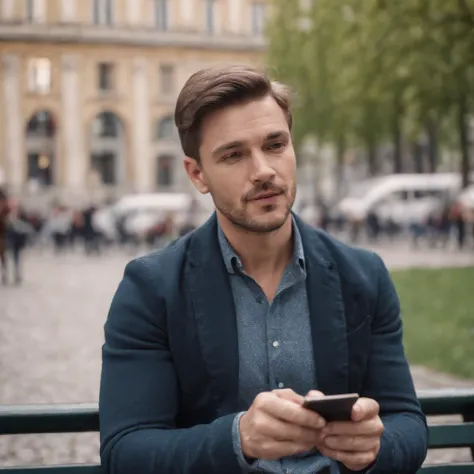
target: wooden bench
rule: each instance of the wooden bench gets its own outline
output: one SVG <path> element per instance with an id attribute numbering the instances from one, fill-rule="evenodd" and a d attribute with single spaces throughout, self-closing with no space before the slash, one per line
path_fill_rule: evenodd
<path id="1" fill-rule="evenodd" d="M 457 415 L 462 416 L 462 421 L 450 424 L 430 424 L 430 449 L 459 448 L 470 448 L 472 461 L 465 463 L 437 465 L 425 465 L 419 472 L 423 474 L 474 474 L 474 389 L 472 390 L 446 390 L 424 391 L 418 392 L 424 413 L 428 416 Z M 66 405 L 40 405 L 0 406 L 0 435 L 95 432 L 99 430 L 99 418 L 97 404 L 70 404 Z M 0 467 L 0 474 L 105 474 L 100 465 L 71 465 L 65 466 Z"/>

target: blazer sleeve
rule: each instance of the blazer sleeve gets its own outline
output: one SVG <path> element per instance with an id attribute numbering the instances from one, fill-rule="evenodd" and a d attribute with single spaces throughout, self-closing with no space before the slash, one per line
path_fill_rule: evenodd
<path id="1" fill-rule="evenodd" d="M 137 259 L 127 265 L 123 278 L 112 301 L 105 326 L 105 342 L 102 349 L 102 369 L 99 400 L 101 459 L 106 472 L 111 474 L 206 473 L 241 473 L 233 448 L 232 427 L 235 415 L 228 415 L 208 424 L 185 429 L 176 429 L 175 420 L 178 409 L 178 381 L 168 343 L 166 324 L 165 304 L 156 288 L 156 283 L 148 263 L 143 259 Z"/>
<path id="2" fill-rule="evenodd" d="M 380 405 L 380 415 L 385 428 L 381 442 L 381 448 L 376 462 L 370 472 L 378 473 L 388 472 L 416 473 L 426 457 L 428 440 L 428 432 L 426 420 L 417 398 L 408 363 L 405 356 L 402 338 L 402 325 L 399 300 L 389 273 L 381 259 L 375 255 L 378 278 L 378 292 L 374 317 L 372 324 L 371 349 L 363 396 L 377 400 Z"/>

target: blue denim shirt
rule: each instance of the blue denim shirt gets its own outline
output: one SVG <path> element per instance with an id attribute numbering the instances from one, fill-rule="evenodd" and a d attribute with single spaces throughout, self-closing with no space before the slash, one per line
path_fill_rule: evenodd
<path id="1" fill-rule="evenodd" d="M 293 223 L 294 250 L 292 259 L 285 270 L 273 301 L 269 303 L 261 287 L 250 277 L 245 274 L 241 261 L 228 242 L 221 228 L 218 228 L 218 236 L 222 254 L 227 270 L 236 309 L 239 351 L 239 402 L 241 411 L 234 421 L 234 447 L 242 468 L 242 472 L 263 472 L 279 474 L 314 474 L 331 465 L 331 473 L 338 473 L 337 464 L 314 450 L 310 452 L 273 461 L 257 460 L 248 464 L 242 452 L 240 442 L 239 422 L 241 417 L 252 403 L 258 393 L 279 388 L 290 388 L 302 395 L 316 387 L 315 372 L 306 286 L 306 274 L 304 253 L 301 238 L 297 226 Z"/>

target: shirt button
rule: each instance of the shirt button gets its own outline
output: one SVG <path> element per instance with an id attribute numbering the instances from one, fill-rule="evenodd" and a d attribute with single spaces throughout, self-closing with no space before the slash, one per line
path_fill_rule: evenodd
<path id="1" fill-rule="evenodd" d="M 258 296 L 256 300 L 258 304 L 259 302 L 259 304 L 263 303 L 263 298 L 262 296 Z"/>
<path id="2" fill-rule="evenodd" d="M 272 345 L 273 345 L 274 348 L 278 348 L 280 344 L 279 343 L 278 341 L 274 341 Z"/>
<path id="3" fill-rule="evenodd" d="M 278 382 L 278 388 L 283 389 L 284 387 L 284 383 L 280 382 L 279 384 Z"/>

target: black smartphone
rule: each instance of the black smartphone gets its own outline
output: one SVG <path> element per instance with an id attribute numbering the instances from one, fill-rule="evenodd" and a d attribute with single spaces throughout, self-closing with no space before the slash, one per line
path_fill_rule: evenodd
<path id="1" fill-rule="evenodd" d="M 360 396 L 356 393 L 351 393 L 349 394 L 332 395 L 321 397 L 313 397 L 307 396 L 304 401 L 303 406 L 316 412 L 322 416 L 327 422 L 342 421 L 351 421 L 352 407 Z"/>

